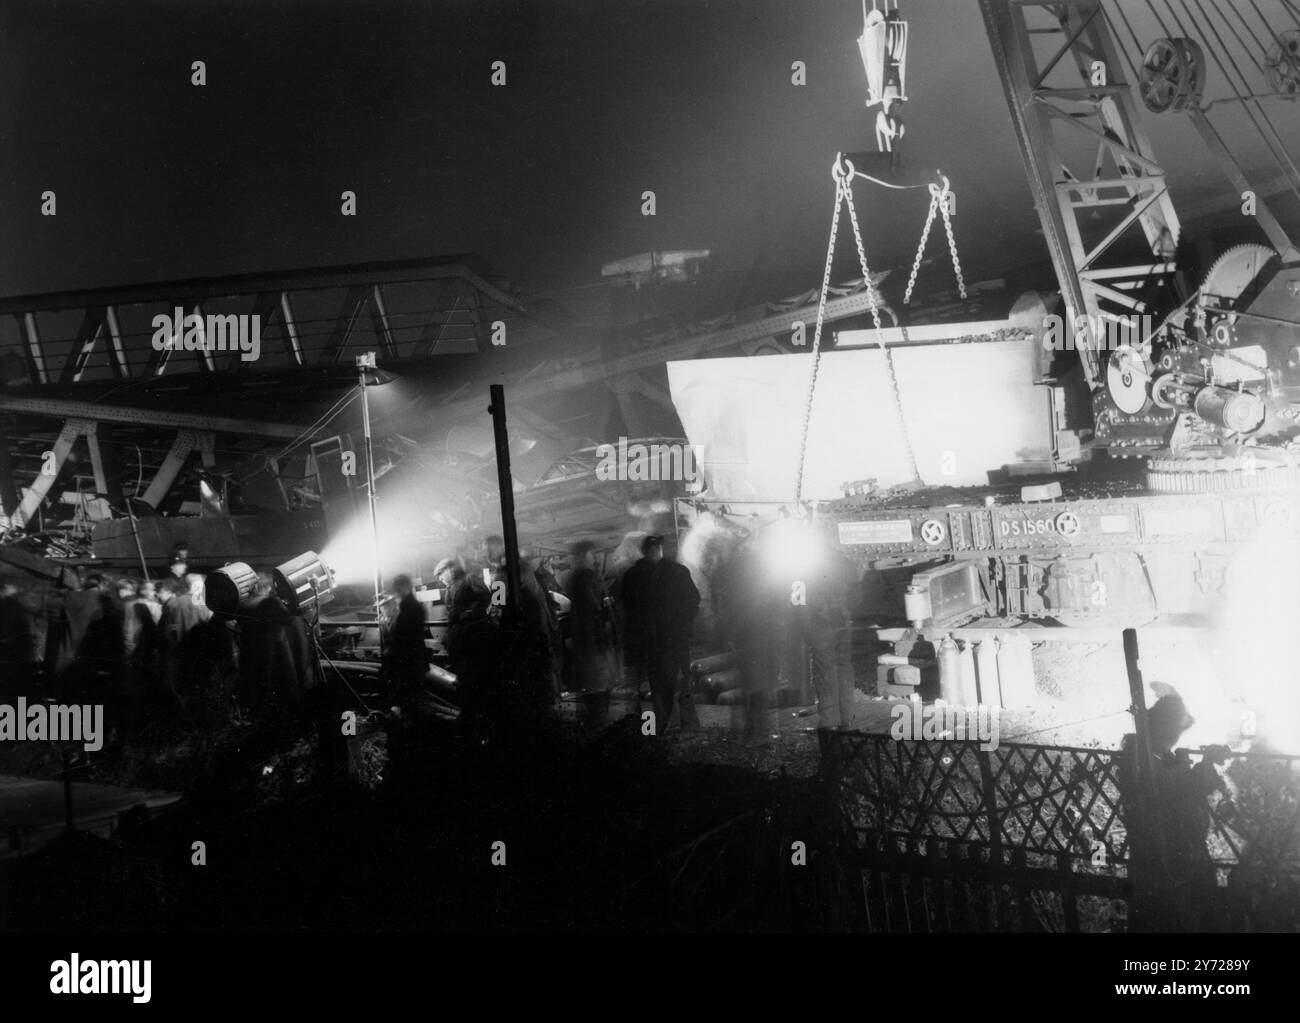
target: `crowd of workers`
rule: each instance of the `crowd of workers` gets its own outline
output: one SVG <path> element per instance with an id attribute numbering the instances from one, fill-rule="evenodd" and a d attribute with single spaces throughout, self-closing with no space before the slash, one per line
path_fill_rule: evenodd
<path id="1" fill-rule="evenodd" d="M 594 694 L 609 691 L 625 672 L 633 686 L 649 685 L 660 729 L 666 726 L 674 711 L 674 701 L 689 673 L 691 635 L 701 598 L 687 567 L 664 555 L 663 537 L 649 534 L 641 543 L 641 557 L 620 576 L 608 581 L 596 563 L 592 543 L 574 545 L 566 571 L 557 579 L 548 564 L 522 552 L 518 560 L 519 584 L 514 606 L 514 629 L 504 629 L 510 599 L 505 545 L 499 537 L 488 537 L 478 564 L 459 557 L 442 559 L 435 570 L 447 611 L 447 626 L 443 642 L 469 714 L 486 714 L 513 695 L 516 703 L 538 710 L 553 706 L 561 691 Z M 392 585 L 400 601 L 388 627 L 387 662 L 399 696 L 409 699 L 417 692 L 426 668 L 423 605 L 416 599 L 411 578 L 398 575 Z M 561 596 L 568 611 L 561 622 Z"/>
<path id="2" fill-rule="evenodd" d="M 0 702 L 17 696 L 106 705 L 111 731 L 162 722 L 213 736 L 232 724 L 275 718 L 299 722 L 320 708 L 323 675 L 313 628 L 275 593 L 269 573 L 258 573 L 249 595 L 235 608 L 207 607 L 204 580 L 178 555 L 162 579 L 85 573 L 80 591 L 7 578 L 0 593 Z M 576 544 L 558 578 L 548 563 L 523 550 L 517 561 L 518 593 L 510 600 L 506 546 L 500 537 L 488 537 L 473 559 L 446 557 L 434 570 L 447 612 L 443 641 L 464 716 L 480 723 L 508 707 L 547 715 L 562 693 L 604 694 L 621 684 L 650 695 L 659 735 L 676 719 L 679 697 L 689 691 L 693 639 L 702 596 L 690 568 L 665 553 L 663 536 L 645 535 L 638 543 L 640 558 L 608 576 L 591 543 Z M 852 715 L 853 683 L 848 651 L 850 608 L 856 578 L 841 557 L 820 557 L 817 566 L 797 566 L 804 599 L 791 602 L 788 572 L 773 572 L 756 535 L 742 539 L 724 558 L 696 568 L 707 573 L 714 641 L 732 652 L 758 730 L 793 641 L 811 657 L 824 727 L 846 724 Z M 383 674 L 399 709 L 417 706 L 430 668 L 425 607 L 410 576 L 398 575 L 389 582 L 396 601 L 383 622 Z"/>
<path id="3" fill-rule="evenodd" d="M 511 643 L 503 643 L 500 631 L 504 600 L 493 599 L 508 592 L 504 543 L 492 536 L 473 564 L 459 557 L 443 559 L 435 570 L 448 612 L 444 645 L 470 712 L 505 696 L 512 684 L 521 687 L 517 695 L 533 708 L 553 704 L 562 690 L 587 694 L 604 692 L 621 683 L 650 694 L 659 735 L 678 719 L 679 698 L 690 692 L 692 648 L 702 596 L 689 567 L 665 553 L 663 536 L 647 535 L 639 543 L 640 558 L 608 576 L 596 564 L 590 542 L 573 546 L 566 571 L 557 579 L 547 563 L 522 552 L 519 561 L 518 628 Z M 852 613 L 861 581 L 849 562 L 829 542 L 816 543 L 775 564 L 769 555 L 772 540 L 756 529 L 743 534 L 721 554 L 701 566 L 710 598 L 714 647 L 733 653 L 752 733 L 767 731 L 768 714 L 783 667 L 789 675 L 797 658 L 808 655 L 824 728 L 847 727 L 852 720 L 855 688 L 850 654 Z M 389 671 L 409 694 L 417 689 L 424 670 L 424 612 L 406 576 L 394 583 L 402 602 L 390 628 Z M 558 598 L 563 596 L 568 612 L 561 623 Z"/>
<path id="4" fill-rule="evenodd" d="M 214 745 L 225 730 L 236 724 L 254 725 L 253 738 L 244 748 L 255 756 L 314 718 L 323 728 L 327 709 L 311 629 L 273 591 L 271 575 L 260 572 L 239 608 L 210 608 L 205 601 L 205 579 L 178 557 L 162 579 L 90 571 L 83 574 L 80 589 L 68 590 L 46 581 L 5 577 L 0 594 L 0 703 L 22 698 L 104 706 L 110 739 L 144 731 L 189 732 Z"/>

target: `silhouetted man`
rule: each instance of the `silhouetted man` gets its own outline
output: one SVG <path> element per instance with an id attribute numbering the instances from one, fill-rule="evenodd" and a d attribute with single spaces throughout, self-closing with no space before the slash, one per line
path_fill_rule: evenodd
<path id="1" fill-rule="evenodd" d="M 0 586 L 0 702 L 6 703 L 16 696 L 37 697 L 34 685 L 37 659 L 34 628 L 31 616 L 24 602 L 25 595 L 12 580 L 5 580 Z"/>
<path id="2" fill-rule="evenodd" d="M 594 567 L 592 555 L 593 545 L 588 541 L 574 546 L 572 557 L 572 567 L 565 579 L 564 590 L 571 603 L 569 622 L 572 647 L 572 677 L 575 688 L 586 692 L 605 688 L 607 679 L 606 658 L 608 647 L 606 628 L 605 589 L 603 580 Z"/>
<path id="3" fill-rule="evenodd" d="M 648 589 L 648 657 L 651 673 L 651 690 L 655 708 L 657 734 L 663 734 L 673 711 L 679 678 L 689 674 L 690 644 L 692 628 L 701 598 L 688 569 L 675 561 L 664 557 L 662 537 L 648 537 L 644 550 L 652 565 Z"/>
<path id="4" fill-rule="evenodd" d="M 497 643 L 495 623 L 489 616 L 490 592 L 480 576 L 469 574 L 459 558 L 445 558 L 436 566 L 435 575 L 445 589 L 444 603 L 447 608 L 447 626 L 444 641 L 452 672 L 458 677 L 458 688 L 462 707 L 485 695 L 484 690 L 492 684 Z"/>
<path id="5" fill-rule="evenodd" d="M 626 665 L 631 668 L 634 682 L 638 688 L 647 682 L 651 674 L 648 650 L 650 595 L 650 580 L 656 562 L 648 556 L 648 551 L 656 549 L 662 554 L 662 538 L 647 535 L 641 542 L 642 557 L 625 570 L 619 585 L 619 595 L 623 616 L 623 637 Z"/>
<path id="6" fill-rule="evenodd" d="M 393 588 L 399 599 L 397 614 L 390 624 L 386 651 L 390 678 L 393 684 L 398 705 L 405 710 L 411 709 L 423 683 L 429 664 L 425 639 L 425 615 L 423 606 L 414 595 L 412 580 L 408 575 L 400 574 L 393 579 Z"/>
<path id="7" fill-rule="evenodd" d="M 1227 746 L 1206 746 L 1201 761 L 1193 767 L 1187 748 L 1173 748 L 1181 737 L 1195 722 L 1181 697 L 1166 694 L 1147 711 L 1151 759 L 1140 769 L 1148 773 L 1149 803 L 1138 784 L 1136 736 L 1127 734 L 1122 741 L 1119 781 L 1129 821 L 1131 874 L 1139 899 L 1132 914 L 1133 929 L 1160 932 L 1189 932 L 1211 930 L 1218 924 L 1219 896 L 1215 867 L 1206 843 L 1212 824 L 1208 799 L 1216 790 L 1227 790 L 1217 768 L 1233 755 Z"/>

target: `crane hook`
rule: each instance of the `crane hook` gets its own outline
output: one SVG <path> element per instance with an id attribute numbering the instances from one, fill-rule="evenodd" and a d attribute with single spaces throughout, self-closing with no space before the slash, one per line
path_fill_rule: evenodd
<path id="1" fill-rule="evenodd" d="M 838 153 L 832 167 L 832 177 L 838 185 L 842 185 L 853 177 L 855 170 L 853 163 L 841 153 Z"/>

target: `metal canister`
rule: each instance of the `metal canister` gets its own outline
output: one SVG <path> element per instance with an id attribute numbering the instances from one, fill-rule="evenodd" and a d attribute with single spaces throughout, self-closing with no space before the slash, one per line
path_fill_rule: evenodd
<path id="1" fill-rule="evenodd" d="M 978 679 L 978 700 L 980 704 L 1001 708 L 1002 702 L 998 664 L 998 643 L 996 637 L 991 636 L 980 641 L 977 646 L 975 656 Z"/>
<path id="2" fill-rule="evenodd" d="M 938 654 L 940 681 L 940 696 L 950 704 L 960 703 L 962 698 L 962 685 L 960 653 L 957 644 L 951 636 L 946 636 L 939 645 Z"/>
<path id="3" fill-rule="evenodd" d="M 998 664 L 1004 708 L 1030 707 L 1036 703 L 1036 691 L 1032 659 L 1032 646 L 1028 641 L 1015 637 L 1005 636 L 998 651 Z"/>
<path id="4" fill-rule="evenodd" d="M 974 644 L 970 642 L 961 642 L 959 656 L 961 681 L 959 702 L 961 706 L 973 707 L 978 704 L 978 684 L 974 651 Z"/>

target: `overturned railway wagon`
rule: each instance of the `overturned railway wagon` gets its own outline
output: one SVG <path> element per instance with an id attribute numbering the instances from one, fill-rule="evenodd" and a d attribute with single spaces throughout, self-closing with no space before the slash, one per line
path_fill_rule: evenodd
<path id="1" fill-rule="evenodd" d="M 1008 502 L 1006 492 L 982 493 L 976 488 L 951 503 L 918 505 L 893 502 L 836 502 L 822 512 L 841 547 L 868 575 L 866 611 L 885 619 L 905 619 L 917 627 L 952 627 L 978 617 L 1056 618 L 1064 623 L 1141 625 L 1160 615 L 1214 615 L 1222 604 L 1232 571 L 1260 554 L 1273 557 L 1277 573 L 1286 573 L 1300 535 L 1300 489 L 1282 487 L 1217 493 L 1151 494 Z"/>

